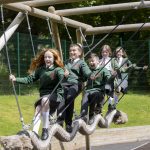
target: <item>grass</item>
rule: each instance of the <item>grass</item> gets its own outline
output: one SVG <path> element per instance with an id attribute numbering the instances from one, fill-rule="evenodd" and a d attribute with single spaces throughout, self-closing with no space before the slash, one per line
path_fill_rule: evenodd
<path id="1" fill-rule="evenodd" d="M 121 127 L 134 126 L 149 125 L 150 123 L 150 94 L 145 93 L 143 94 L 139 93 L 139 94 L 134 93 L 130 93 L 123 97 L 123 98 L 118 105 L 118 110 L 122 110 L 122 111 L 127 113 L 128 115 L 129 122 L 123 125 L 116 125 L 112 124 L 111 127 Z M 21 124 L 19 115 L 15 99 L 16 98 L 12 95 L 13 96 L 0 96 L 0 136 L 5 135 L 10 135 L 15 134 L 22 129 L 22 125 Z M 36 96 L 19 96 L 18 98 L 25 124 L 31 123 L 32 118 L 34 114 L 34 103 L 38 97 Z M 76 101 L 75 108 L 79 115 L 80 110 L 80 106 L 81 96 L 79 96 Z M 103 109 L 103 114 L 105 114 L 107 110 L 107 105 L 105 105 Z"/>

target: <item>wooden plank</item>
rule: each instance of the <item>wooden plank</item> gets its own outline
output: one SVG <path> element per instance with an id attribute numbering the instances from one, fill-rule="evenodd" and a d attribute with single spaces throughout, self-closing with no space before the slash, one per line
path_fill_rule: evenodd
<path id="1" fill-rule="evenodd" d="M 144 23 L 140 23 L 138 24 L 133 24 L 119 25 L 113 32 L 113 33 L 122 32 L 126 32 L 135 31 L 139 29 L 143 24 Z M 103 27 L 97 27 L 89 29 L 86 30 L 85 33 L 87 35 L 97 34 L 101 34 L 108 33 L 116 27 L 114 26 L 105 26 Z M 143 30 L 150 30 L 150 23 L 145 23 L 142 29 Z"/>
<path id="2" fill-rule="evenodd" d="M 29 6 L 37 7 L 42 6 L 53 5 L 67 3 L 71 3 L 76 2 L 87 1 L 85 0 L 38 0 L 34 1 L 30 1 L 26 2 L 23 3 Z"/>
<path id="3" fill-rule="evenodd" d="M 6 28 L 5 34 L 6 38 L 6 42 L 8 41 L 17 29 L 23 20 L 25 16 L 22 12 L 19 12 L 15 18 L 11 23 L 7 29 Z M 5 42 L 4 33 L 0 38 L 0 52 L 1 50 L 4 46 L 6 44 Z"/>
<path id="4" fill-rule="evenodd" d="M 149 7 L 150 7 L 150 1 L 145 1 L 144 3 L 145 5 L 141 5 L 143 4 L 141 2 L 137 2 L 123 3 L 119 4 L 105 5 L 95 6 L 89 7 L 79 8 L 67 9 L 61 10 L 57 10 L 55 13 L 59 15 L 64 16 L 79 15 L 84 14 L 99 13 L 106 12 L 117 11 L 126 10 L 137 9 L 137 7 L 140 9 L 142 9 L 146 7 L 144 6 Z"/>
<path id="5" fill-rule="evenodd" d="M 11 3 L 20 2 L 31 1 L 29 0 L 0 0 L 0 4 L 6 4 Z"/>
<path id="6" fill-rule="evenodd" d="M 10 9 L 14 11 L 22 11 L 22 12 L 26 11 L 31 15 L 39 18 L 46 19 L 48 17 L 53 20 L 53 21 L 61 24 L 63 23 L 62 20 L 62 19 L 63 18 L 63 21 L 66 22 L 67 26 L 73 27 L 74 28 L 78 28 L 80 27 L 84 29 L 92 27 L 92 26 L 82 23 L 78 21 L 77 21 L 67 18 L 64 17 L 61 18 L 61 17 L 55 14 L 47 12 L 43 10 L 42 10 L 32 7 L 19 3 L 15 4 L 17 3 L 12 4 L 14 3 L 10 4 L 4 5 L 4 7 Z"/>

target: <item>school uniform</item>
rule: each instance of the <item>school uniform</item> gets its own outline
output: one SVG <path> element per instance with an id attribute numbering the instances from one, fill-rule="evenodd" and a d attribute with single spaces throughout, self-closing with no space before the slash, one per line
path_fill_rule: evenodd
<path id="1" fill-rule="evenodd" d="M 131 69 L 136 70 L 143 70 L 143 67 L 139 67 L 133 64 L 132 63 L 128 58 L 125 58 L 121 57 L 119 58 L 115 58 L 118 64 L 119 68 L 119 72 L 116 78 L 115 87 L 117 87 L 116 91 L 118 92 L 123 91 L 121 92 L 125 93 L 127 92 L 128 84 L 128 73 Z"/>
<path id="2" fill-rule="evenodd" d="M 82 101 L 81 109 L 81 113 L 84 112 L 82 116 L 84 119 L 84 116 L 87 116 L 88 112 L 88 105 L 89 107 L 89 119 L 90 121 L 93 117 L 95 112 L 97 102 L 98 103 L 101 105 L 101 109 L 103 105 L 102 97 L 103 98 L 104 93 L 105 89 L 105 85 L 108 80 L 109 78 L 110 80 L 111 75 L 109 71 L 105 68 L 101 67 L 98 65 L 95 69 L 91 69 L 92 73 L 91 76 L 95 77 L 93 81 L 91 78 L 88 79 L 85 91 L 84 90 L 84 95 Z"/>
<path id="3" fill-rule="evenodd" d="M 82 89 L 82 83 L 87 80 L 88 77 L 90 76 L 91 72 L 87 64 L 81 59 L 78 58 L 73 61 L 70 60 L 66 63 L 65 67 L 69 72 L 69 73 L 68 77 L 64 79 L 63 85 L 64 89 L 65 107 L 68 106 L 65 112 L 65 114 L 63 114 L 67 126 L 71 126 L 72 124 L 73 113 L 74 107 L 74 101 L 75 99 L 81 91 Z"/>
<path id="4" fill-rule="evenodd" d="M 35 108 L 38 104 L 39 106 L 41 103 L 42 98 L 47 97 L 47 99 L 49 95 L 50 95 L 54 88 L 59 82 L 61 80 L 64 78 L 64 71 L 63 69 L 59 67 L 53 66 L 46 68 L 46 66 L 42 66 L 38 68 L 37 68 L 33 74 L 29 75 L 26 77 L 20 78 L 16 78 L 16 82 L 22 84 L 30 84 L 38 80 L 39 80 L 40 84 L 39 91 L 40 95 L 40 99 L 35 103 Z M 61 85 L 60 83 L 54 92 L 51 96 L 49 100 L 50 100 L 50 113 L 52 114 L 57 108 L 60 102 L 64 100 L 63 97 L 63 89 Z"/>
<path id="5" fill-rule="evenodd" d="M 108 80 L 110 81 L 106 83 L 105 88 L 105 95 L 106 93 L 109 97 L 108 102 L 109 106 L 108 104 L 108 110 L 110 111 L 115 108 L 114 103 L 113 105 L 114 90 L 114 78 L 115 80 L 114 76 L 113 78 L 110 79 L 112 80 Z M 100 65 L 107 69 L 111 74 L 113 77 L 112 72 L 113 71 L 115 71 L 119 68 L 117 63 L 115 59 L 114 58 L 106 57 L 107 58 L 102 58 L 100 61 Z M 97 104 L 97 108 L 98 110 L 100 109 L 99 106 L 100 108 L 99 104 Z M 103 96 L 103 102 L 105 101 Z"/>
<path id="6" fill-rule="evenodd" d="M 106 58 L 102 58 L 100 61 L 100 65 L 107 69 L 111 74 L 112 76 L 112 71 L 115 70 L 117 70 L 119 67 L 115 59 L 113 58 L 108 57 Z M 114 79 L 113 77 L 111 81 L 108 82 L 110 83 L 106 83 L 105 87 L 106 91 L 109 91 L 109 93 L 106 93 L 110 96 L 113 97 L 114 89 Z"/>

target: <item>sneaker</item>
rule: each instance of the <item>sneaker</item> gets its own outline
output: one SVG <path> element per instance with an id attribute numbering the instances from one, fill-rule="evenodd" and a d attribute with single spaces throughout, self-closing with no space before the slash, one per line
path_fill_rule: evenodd
<path id="1" fill-rule="evenodd" d="M 68 125 L 66 125 L 66 131 L 70 133 L 72 132 L 72 126 Z"/>
<path id="2" fill-rule="evenodd" d="M 42 131 L 41 139 L 44 140 L 48 139 L 49 135 L 48 132 L 48 128 L 43 128 Z"/>

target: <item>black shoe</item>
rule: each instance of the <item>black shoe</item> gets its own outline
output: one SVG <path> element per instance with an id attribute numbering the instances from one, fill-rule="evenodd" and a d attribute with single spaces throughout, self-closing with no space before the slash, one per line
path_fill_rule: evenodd
<path id="1" fill-rule="evenodd" d="M 44 140 L 45 140 L 49 137 L 48 128 L 43 128 L 42 131 L 41 139 Z"/>
<path id="2" fill-rule="evenodd" d="M 72 132 L 72 126 L 68 125 L 66 125 L 66 131 L 70 133 Z"/>

